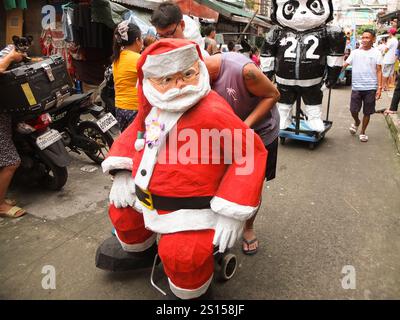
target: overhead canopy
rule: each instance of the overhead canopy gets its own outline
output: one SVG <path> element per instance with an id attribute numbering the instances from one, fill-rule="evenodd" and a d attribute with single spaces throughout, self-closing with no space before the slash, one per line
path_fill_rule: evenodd
<path id="1" fill-rule="evenodd" d="M 96 0 L 98 1 L 93 1 L 91 7 L 92 7 L 91 14 L 92 21 L 95 22 L 102 23 L 108 26 L 109 28 L 114 29 L 116 25 L 123 21 L 123 17 L 125 13 L 129 11 L 128 9 L 123 6 L 111 2 L 107 0 Z"/>
<path id="2" fill-rule="evenodd" d="M 393 19 L 398 18 L 400 15 L 400 10 L 397 10 L 381 16 L 379 18 L 379 22 L 382 23 L 390 21 Z"/>
<path id="3" fill-rule="evenodd" d="M 253 17 L 253 13 L 246 11 L 235 6 L 213 0 L 194 0 L 197 2 L 208 7 L 213 10 L 217 11 L 219 13 L 223 16 L 232 21 L 243 23 L 249 23 L 252 17 Z M 270 27 L 270 24 L 263 20 L 255 16 L 252 23 L 259 25 L 263 27 Z"/>
<path id="4" fill-rule="evenodd" d="M 117 25 L 124 20 L 131 20 L 131 22 L 137 24 L 140 28 L 143 34 L 146 34 L 152 27 L 150 21 L 151 17 L 151 13 L 143 11 L 129 9 L 119 4 L 112 2 L 108 0 L 97 0 L 92 2 L 92 18 L 93 22 L 103 23 L 113 30 Z"/>

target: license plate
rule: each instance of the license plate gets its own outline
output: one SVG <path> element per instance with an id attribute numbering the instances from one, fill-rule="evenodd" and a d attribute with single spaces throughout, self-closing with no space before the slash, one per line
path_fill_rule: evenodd
<path id="1" fill-rule="evenodd" d="M 114 116 L 110 113 L 107 113 L 107 114 L 97 121 L 97 124 L 102 131 L 105 132 L 109 130 L 111 128 L 118 123 Z"/>
<path id="2" fill-rule="evenodd" d="M 39 148 L 42 150 L 46 149 L 48 147 L 56 142 L 62 138 L 61 134 L 56 130 L 52 129 L 51 130 L 37 137 L 36 142 Z"/>

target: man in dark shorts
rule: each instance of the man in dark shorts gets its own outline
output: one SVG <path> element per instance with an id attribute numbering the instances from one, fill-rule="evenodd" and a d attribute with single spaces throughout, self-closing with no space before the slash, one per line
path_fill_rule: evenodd
<path id="1" fill-rule="evenodd" d="M 349 129 L 350 133 L 355 135 L 361 122 L 359 118 L 359 113 L 363 107 L 362 127 L 359 137 L 360 142 L 367 142 L 369 137 L 365 134 L 371 115 L 375 113 L 375 100 L 380 98 L 382 87 L 382 56 L 380 52 L 377 48 L 372 47 L 375 39 L 375 31 L 367 29 L 362 33 L 362 44 L 361 48 L 352 51 L 350 55 L 345 62 L 343 69 L 345 69 L 348 65 L 352 65 L 352 90 L 350 106 L 350 111 L 354 120 Z"/>
<path id="2" fill-rule="evenodd" d="M 256 65 L 248 58 L 241 54 L 233 52 L 210 56 L 205 61 L 210 74 L 212 89 L 226 99 L 233 109 L 236 115 L 240 118 L 259 135 L 268 151 L 267 165 L 265 179 L 269 181 L 275 178 L 276 170 L 278 146 L 279 126 L 280 119 L 278 110 L 275 104 L 279 99 L 280 95 L 278 90 Z M 258 241 L 255 234 L 254 227 L 254 223 L 256 214 L 251 219 L 247 220 L 243 234 L 243 245 L 242 249 L 244 253 L 250 255 L 256 253 L 258 248 Z"/>
<path id="3" fill-rule="evenodd" d="M 14 218 L 20 217 L 25 214 L 25 210 L 19 207 L 15 206 L 15 201 L 6 199 L 6 193 L 13 176 L 20 163 L 20 159 L 12 139 L 11 115 L 0 112 L 0 216 Z M 14 46 L 11 45 L 0 51 L 0 74 L 7 70 L 8 66 L 13 62 L 20 62 L 26 55 L 15 50 Z"/>
<path id="4" fill-rule="evenodd" d="M 272 83 L 250 59 L 239 53 L 230 52 L 222 54 L 217 54 L 210 57 L 205 57 L 205 62 L 210 75 L 212 89 L 226 99 L 233 109 L 236 115 L 241 119 L 261 137 L 268 152 L 266 175 L 266 181 L 274 179 L 276 170 L 279 128 L 279 113 L 275 104 L 280 99 L 280 93 Z M 158 34 L 167 34 L 172 38 L 184 38 L 183 34 L 178 27 L 182 14 L 179 7 L 175 4 L 170 2 L 163 2 L 153 13 L 152 22 L 156 29 Z M 250 255 L 256 253 L 258 249 L 258 242 L 254 229 L 255 214 L 252 218 L 246 221 L 243 234 L 243 252 Z"/>

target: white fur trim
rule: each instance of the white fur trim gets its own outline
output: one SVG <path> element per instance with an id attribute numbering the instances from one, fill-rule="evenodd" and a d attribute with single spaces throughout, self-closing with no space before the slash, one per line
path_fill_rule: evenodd
<path id="1" fill-rule="evenodd" d="M 342 67 L 344 63 L 344 57 L 342 56 L 327 56 L 327 65 L 330 67 Z"/>
<path id="2" fill-rule="evenodd" d="M 171 291 L 179 298 L 182 299 L 192 299 L 197 298 L 206 293 L 207 290 L 212 280 L 213 276 L 212 274 L 208 281 L 200 287 L 196 289 L 185 289 L 178 287 L 172 283 L 172 281 L 168 278 L 169 283 Z"/>
<path id="3" fill-rule="evenodd" d="M 111 170 L 117 169 L 132 170 L 133 163 L 132 159 L 128 157 L 124 157 L 110 156 L 103 161 L 101 165 L 104 173 L 108 173 Z"/>
<path id="4" fill-rule="evenodd" d="M 288 79 L 282 78 L 276 75 L 275 76 L 276 82 L 280 84 L 291 86 L 295 86 L 308 87 L 316 85 L 321 83 L 322 79 L 322 77 L 317 78 L 313 79 Z"/>
<path id="5" fill-rule="evenodd" d="M 133 244 L 127 244 L 122 241 L 118 236 L 117 232 L 115 232 L 115 234 L 122 247 L 124 251 L 131 252 L 142 252 L 146 250 L 152 246 L 155 242 L 157 237 L 157 234 L 155 234 L 151 235 L 148 239 L 141 243 Z"/>
<path id="6" fill-rule="evenodd" d="M 246 220 L 253 216 L 256 212 L 260 206 L 252 207 L 254 206 L 246 206 L 235 203 L 224 199 L 219 197 L 214 197 L 211 201 L 211 208 L 215 213 L 223 215 L 227 217 L 242 221 Z"/>
<path id="7" fill-rule="evenodd" d="M 159 122 L 165 125 L 165 129 L 164 129 L 163 134 L 159 139 L 158 145 L 151 148 L 146 144 L 144 150 L 143 156 L 141 160 L 140 164 L 135 176 L 135 181 L 138 186 L 144 190 L 148 189 L 147 188 L 153 173 L 154 167 L 157 161 L 158 152 L 163 146 L 165 142 L 168 133 L 176 124 L 183 113 L 174 113 L 165 111 L 161 111 L 158 117 Z M 153 107 L 146 119 L 151 119 L 156 118 L 157 112 L 157 108 Z M 143 177 L 142 172 L 146 172 Z"/>
<path id="8" fill-rule="evenodd" d="M 191 67 L 195 62 L 199 60 L 199 56 L 195 44 L 190 44 L 183 47 L 178 48 L 161 54 L 155 55 L 148 55 L 142 69 L 143 70 L 144 78 L 149 78 L 153 77 L 157 78 L 173 74 L 182 71 Z"/>
<path id="9" fill-rule="evenodd" d="M 169 214 L 158 214 L 157 210 L 151 210 L 141 205 L 140 201 L 136 201 L 142 210 L 146 228 L 154 232 L 164 234 L 192 230 L 197 230 L 214 229 L 215 227 L 217 215 L 210 209 L 183 209 L 168 213 Z"/>

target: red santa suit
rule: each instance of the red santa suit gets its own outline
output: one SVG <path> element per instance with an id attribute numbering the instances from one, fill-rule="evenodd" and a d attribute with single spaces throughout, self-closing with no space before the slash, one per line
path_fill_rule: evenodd
<path id="1" fill-rule="evenodd" d="M 260 138 L 237 117 L 225 100 L 209 88 L 208 75 L 204 63 L 200 60 L 202 76 L 199 82 L 202 88 L 200 96 L 178 111 L 167 104 L 151 108 L 149 102 L 142 97 L 141 109 L 137 118 L 114 143 L 107 158 L 102 165 L 104 173 L 116 170 L 128 170 L 130 174 L 126 176 L 131 194 L 135 193 L 130 205 L 122 209 L 110 204 L 109 214 L 119 240 L 124 250 L 132 252 L 144 251 L 153 245 L 156 240 L 156 234 L 160 235 L 158 249 L 172 292 L 181 299 L 196 298 L 205 293 L 213 277 L 213 244 L 220 246 L 220 252 L 232 246 L 242 230 L 243 223 L 258 210 L 264 177 L 267 152 Z M 164 39 L 147 48 L 138 62 L 139 92 L 143 92 L 143 82 L 154 74 L 161 76 L 165 66 L 174 73 L 202 58 L 198 46 L 186 40 L 176 39 Z M 138 144 L 140 133 L 145 131 L 146 139 L 151 135 L 153 123 L 162 124 L 163 130 L 156 144 L 146 141 L 145 146 Z M 204 138 L 205 132 L 217 137 L 214 143 Z M 144 89 L 146 99 L 150 96 Z"/>

